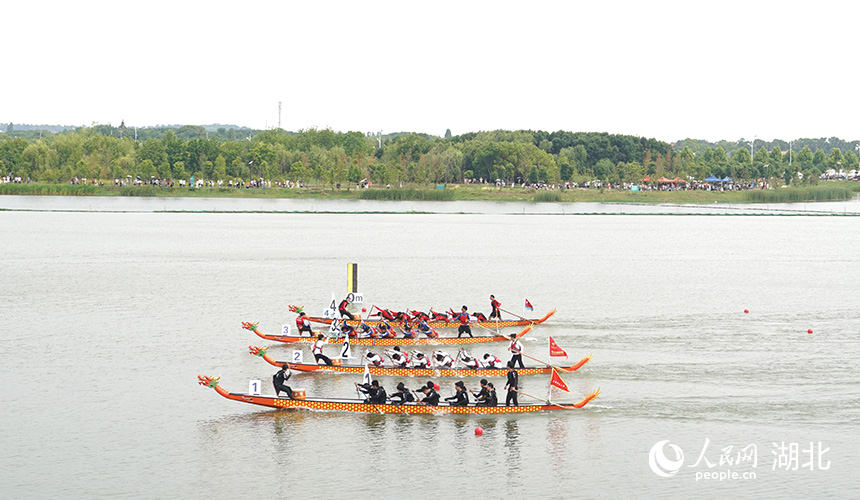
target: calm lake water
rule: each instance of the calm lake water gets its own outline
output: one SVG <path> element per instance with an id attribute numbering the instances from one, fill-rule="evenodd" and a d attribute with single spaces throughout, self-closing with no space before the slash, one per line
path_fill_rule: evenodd
<path id="1" fill-rule="evenodd" d="M 83 206 L 108 202 L 98 198 L 0 197 L 0 208 L 36 210 L 0 212 L 0 370 L 4 382 L 0 391 L 0 491 L 4 498 L 377 498 L 397 495 L 407 498 L 850 498 L 858 495 L 860 399 L 859 220 L 855 217 L 748 217 L 549 215 L 493 204 L 475 205 L 470 214 L 156 213 L 160 210 L 196 210 L 201 200 L 115 199 L 90 211 Z M 223 388 L 246 392 L 249 380 L 261 379 L 268 394 L 274 368 L 247 351 L 264 341 L 241 328 L 240 321 L 259 321 L 261 330 L 273 333 L 294 319 L 287 304 L 305 305 L 314 315 L 346 291 L 346 263 L 359 263 L 359 287 L 367 303 L 395 308 L 445 309 L 462 305 L 488 313 L 490 292 L 510 311 L 521 314 L 524 297 L 535 306 L 535 316 L 557 307 L 557 315 L 525 337 L 526 352 L 545 358 L 550 335 L 576 360 L 593 351 L 594 359 L 578 372 L 563 376 L 574 394 L 554 393 L 554 399 L 572 401 L 601 386 L 602 395 L 581 410 L 518 416 L 479 417 L 376 415 L 274 411 L 230 401 L 197 384 L 196 375 L 220 375 Z M 294 375 L 290 385 L 318 396 L 352 397 L 354 376 Z M 263 200 L 217 200 L 219 210 L 253 211 Z M 546 396 L 549 376 L 523 377 L 523 391 Z M 350 204 L 316 202 L 312 211 L 342 211 Z M 287 359 L 294 348 L 278 345 L 269 350 L 276 359 Z M 834 213 L 857 211 L 851 201 L 828 210 Z M 471 350 L 504 355 L 503 344 Z M 398 379 L 379 378 L 391 393 Z M 440 379 L 446 397 L 455 380 Z M 676 474 L 661 478 L 648 462 L 653 454 L 658 472 Z"/>

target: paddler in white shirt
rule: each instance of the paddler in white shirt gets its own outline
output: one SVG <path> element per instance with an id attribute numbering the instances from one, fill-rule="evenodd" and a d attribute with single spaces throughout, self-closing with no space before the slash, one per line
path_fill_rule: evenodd
<path id="1" fill-rule="evenodd" d="M 440 350 L 435 350 L 433 354 L 433 368 L 452 368 L 454 360 L 448 353 Z"/>
<path id="2" fill-rule="evenodd" d="M 368 350 L 365 355 L 366 360 L 377 367 L 382 367 L 384 363 L 383 358 L 378 354 Z"/>
<path id="3" fill-rule="evenodd" d="M 332 360 L 326 356 L 322 352 L 323 348 L 326 344 L 326 341 L 324 339 L 324 335 L 318 333 L 317 340 L 313 345 L 312 352 L 318 365 L 321 360 L 327 365 L 332 366 Z"/>
<path id="4" fill-rule="evenodd" d="M 425 356 L 422 352 L 418 351 L 413 351 L 412 366 L 416 368 L 431 368 L 431 361 L 428 356 Z"/>

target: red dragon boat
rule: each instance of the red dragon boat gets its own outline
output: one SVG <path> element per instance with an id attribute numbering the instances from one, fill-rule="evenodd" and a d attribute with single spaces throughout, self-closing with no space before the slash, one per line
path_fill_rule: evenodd
<path id="1" fill-rule="evenodd" d="M 368 370 L 370 374 L 375 375 L 406 377 L 505 377 L 507 373 L 507 368 L 450 369 L 378 367 L 368 364 Z M 326 373 L 341 373 L 362 374 L 364 370 L 364 365 L 341 365 L 339 359 L 333 359 L 334 365 L 321 365 L 309 363 L 295 363 L 276 360 L 267 354 L 268 347 L 249 346 L 250 354 L 259 356 L 272 365 L 278 367 L 288 364 L 291 369 L 301 372 Z M 551 374 L 553 366 L 540 366 L 536 367 L 517 368 L 518 375 Z M 592 359 L 591 353 L 574 365 L 565 367 L 559 366 L 559 371 L 568 372 L 576 371 Z"/>
<path id="2" fill-rule="evenodd" d="M 365 403 L 360 399 L 342 399 L 320 398 L 291 399 L 284 397 L 231 393 L 219 386 L 220 377 L 198 375 L 198 384 L 214 389 L 217 393 L 228 399 L 273 408 L 369 413 L 388 414 L 431 414 L 486 415 L 516 413 L 529 413 L 562 409 L 569 410 L 582 408 L 590 401 L 599 395 L 600 389 L 594 390 L 577 403 L 553 403 L 549 401 L 542 403 L 525 403 L 518 406 L 476 406 L 472 404 L 465 406 L 427 406 L 415 403 L 392 404 L 394 403 L 380 404 Z"/>
<path id="3" fill-rule="evenodd" d="M 555 314 L 556 310 L 554 309 L 540 319 L 525 319 L 497 321 L 483 321 L 470 323 L 469 325 L 488 328 L 498 328 L 516 326 L 522 326 L 542 323 Z M 460 323 L 456 321 L 434 321 L 430 320 L 426 322 L 431 328 L 456 328 L 460 326 Z M 317 317 L 312 317 L 308 316 L 307 319 L 312 322 L 327 324 L 331 325 L 333 318 Z M 371 326 L 378 326 L 379 320 L 364 319 L 364 322 Z M 348 325 L 357 326 L 361 320 L 356 319 L 352 320 L 345 320 Z M 385 321 L 389 323 L 393 323 L 390 319 Z"/>
<path id="4" fill-rule="evenodd" d="M 472 337 L 448 337 L 426 338 L 379 338 L 350 338 L 349 342 L 353 345 L 380 346 L 411 345 L 450 345 L 469 344 L 500 341 L 510 341 L 509 336 L 501 335 L 476 335 Z M 252 331 L 260 337 L 267 340 L 288 343 L 316 343 L 316 336 L 303 337 L 265 334 L 260 331 L 257 323 L 242 322 L 243 328 Z M 328 337 L 325 342 L 337 344 L 344 342 L 344 337 Z M 516 334 L 517 338 L 522 337 L 532 329 L 532 324 Z"/>

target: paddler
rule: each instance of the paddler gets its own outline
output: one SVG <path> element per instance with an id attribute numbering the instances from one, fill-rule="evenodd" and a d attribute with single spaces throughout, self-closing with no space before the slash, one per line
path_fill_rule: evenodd
<path id="1" fill-rule="evenodd" d="M 366 323 L 362 320 L 359 325 L 358 330 L 358 336 L 361 338 L 368 338 L 375 337 L 376 333 L 373 327 Z"/>
<path id="2" fill-rule="evenodd" d="M 355 384 L 359 391 L 367 394 L 367 398 L 365 398 L 364 402 L 374 404 L 385 404 L 387 397 L 386 391 L 379 384 L 378 380 L 374 380 L 369 384 L 359 384 L 356 382 Z"/>
<path id="3" fill-rule="evenodd" d="M 500 358 L 494 355 L 488 354 L 490 353 L 485 353 L 482 362 L 486 367 L 498 369 L 504 368 L 504 365 Z"/>
<path id="4" fill-rule="evenodd" d="M 428 381 L 428 383 L 417 390 L 424 394 L 424 396 L 419 402 L 420 404 L 425 405 L 434 406 L 438 406 L 439 401 L 440 397 L 434 388 L 434 385 L 432 381 Z"/>
<path id="5" fill-rule="evenodd" d="M 427 324 L 427 322 L 423 320 L 419 322 L 418 331 L 419 333 L 424 335 L 429 338 L 438 338 L 438 333 Z"/>
<path id="6" fill-rule="evenodd" d="M 419 351 L 413 351 L 412 366 L 415 368 L 422 368 L 431 369 L 431 362 L 429 358 Z"/>
<path id="7" fill-rule="evenodd" d="M 513 354 L 509 364 L 518 363 L 520 368 L 524 368 L 524 365 L 522 359 L 523 344 L 521 342 L 517 337 L 517 335 L 512 333 L 510 336 L 511 342 L 508 349 Z"/>
<path id="8" fill-rule="evenodd" d="M 490 321 L 495 318 L 496 320 L 501 321 L 500 310 L 501 303 L 495 299 L 494 295 L 490 294 L 490 303 L 492 311 L 489 316 Z"/>
<path id="9" fill-rule="evenodd" d="M 455 393 L 453 396 L 445 398 L 445 402 L 446 400 L 450 406 L 468 406 L 468 395 L 463 381 L 459 381 L 455 383 Z"/>
<path id="10" fill-rule="evenodd" d="M 372 364 L 377 367 L 381 367 L 384 365 L 384 361 L 382 357 L 378 354 L 372 351 L 368 350 L 365 354 L 365 359 Z"/>
<path id="11" fill-rule="evenodd" d="M 467 311 L 467 306 L 463 305 L 460 313 L 456 317 L 460 324 L 458 328 L 458 338 L 460 338 L 463 333 L 467 333 L 469 337 L 473 337 L 470 326 L 470 316 Z"/>
<path id="12" fill-rule="evenodd" d="M 488 382 L 485 378 L 480 381 L 481 389 L 475 396 L 476 406 L 497 406 L 498 402 L 493 384 Z"/>
<path id="13" fill-rule="evenodd" d="M 396 338 L 396 332 L 392 329 L 388 323 L 381 319 L 378 324 L 377 329 L 378 338 Z"/>
<path id="14" fill-rule="evenodd" d="M 280 393 L 281 391 L 285 392 L 287 398 L 292 399 L 292 390 L 290 386 L 285 385 L 291 376 L 292 374 L 288 364 L 284 363 L 279 371 L 273 375 L 273 385 L 276 393 L 276 397 L 280 397 Z"/>
<path id="15" fill-rule="evenodd" d="M 317 339 L 312 348 L 312 352 L 318 365 L 321 360 L 322 360 L 324 364 L 331 366 L 333 364 L 330 358 L 329 358 L 322 353 L 323 349 L 327 342 L 324 339 L 324 335 L 318 333 Z"/>
<path id="16" fill-rule="evenodd" d="M 342 334 L 349 338 L 356 338 L 357 334 L 354 328 L 344 321 L 340 323 L 340 330 Z"/>
<path id="17" fill-rule="evenodd" d="M 415 333 L 413 330 L 412 324 L 407 320 L 409 319 L 404 319 L 401 329 L 403 330 L 403 338 L 408 338 L 410 339 L 415 337 Z"/>
<path id="18" fill-rule="evenodd" d="M 452 368 L 454 360 L 448 353 L 440 350 L 436 350 L 433 354 L 433 368 Z"/>
<path id="19" fill-rule="evenodd" d="M 401 368 L 406 368 L 408 363 L 406 357 L 398 350 L 390 349 L 385 351 L 385 352 L 390 358 L 394 367 Z"/>
<path id="20" fill-rule="evenodd" d="M 464 349 L 460 349 L 459 358 L 466 368 L 477 370 L 480 366 L 478 359 L 472 356 Z"/>
<path id="21" fill-rule="evenodd" d="M 307 332 L 309 337 L 313 335 L 310 322 L 307 318 L 306 313 L 300 312 L 298 317 L 296 319 L 296 323 L 298 330 L 298 336 L 302 336 L 303 332 Z"/>
<path id="22" fill-rule="evenodd" d="M 346 298 L 342 301 L 340 303 L 338 307 L 338 311 L 342 319 L 346 319 L 353 320 L 353 315 L 348 311 L 348 307 L 351 303 L 350 294 L 348 294 Z"/>
<path id="23" fill-rule="evenodd" d="M 514 367 L 514 361 L 509 361 L 507 365 L 508 368 L 507 379 L 505 387 L 508 391 L 506 399 L 506 406 L 510 406 L 512 401 L 514 406 L 518 406 L 517 398 L 518 394 L 517 390 L 518 388 L 518 374 Z"/>
<path id="24" fill-rule="evenodd" d="M 396 387 L 397 391 L 390 396 L 390 398 L 393 403 L 396 397 L 399 401 L 396 402 L 400 404 L 404 403 L 416 401 L 413 395 L 404 385 L 403 382 L 399 382 Z"/>

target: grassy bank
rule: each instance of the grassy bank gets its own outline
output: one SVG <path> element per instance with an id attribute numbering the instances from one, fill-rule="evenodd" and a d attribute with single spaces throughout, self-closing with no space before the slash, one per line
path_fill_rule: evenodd
<path id="1" fill-rule="evenodd" d="M 482 201 L 557 202 L 588 202 L 666 204 L 761 203 L 780 203 L 848 200 L 860 193 L 860 183 L 847 181 L 829 181 L 813 187 L 798 187 L 743 191 L 646 191 L 635 193 L 619 190 L 574 189 L 563 191 L 538 191 L 516 187 L 501 189 L 487 186 L 467 185 L 450 185 L 440 191 L 432 187 L 415 186 L 402 188 L 338 189 L 318 187 L 295 189 L 279 189 L 194 188 L 184 187 L 164 188 L 152 186 L 104 186 L 30 183 L 32 184 L 0 184 L 0 194 L 15 195 L 192 197 L 327 199 L 353 199 L 409 201 Z"/>

